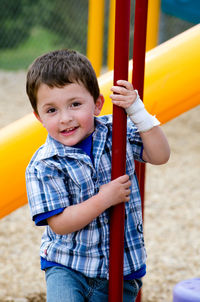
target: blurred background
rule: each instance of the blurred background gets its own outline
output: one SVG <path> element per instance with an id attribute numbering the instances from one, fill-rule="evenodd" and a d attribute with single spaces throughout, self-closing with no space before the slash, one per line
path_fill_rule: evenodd
<path id="1" fill-rule="evenodd" d="M 12 70 L 27 69 L 28 65 L 32 62 L 34 58 L 48 51 L 60 48 L 73 48 L 87 55 L 88 13 L 89 1 L 85 0 L 34 0 L 0 0 L 0 69 L 7 70 Z M 198 13 L 196 7 L 198 0 L 161 0 L 161 6 L 158 44 L 159 44 L 188 29 L 198 23 L 198 15 L 196 18 L 194 12 Z M 108 25 L 109 8 L 110 0 L 105 0 L 104 7 L 104 21 L 103 64 L 106 65 L 107 55 Z M 131 26 L 130 35 L 130 57 L 132 57 L 132 47 L 134 24 L 134 1 L 132 0 Z"/>
<path id="2" fill-rule="evenodd" d="M 147 166 L 145 212 L 145 234 L 148 257 L 147 261 L 148 273 L 144 280 L 143 297 L 143 302 L 161 302 L 172 301 L 172 290 L 174 285 L 181 280 L 199 276 L 200 230 L 200 209 L 199 164 L 200 126 L 199 121 L 200 105 L 188 111 L 162 126 L 169 140 L 171 148 L 171 157 L 169 163 L 163 166 Z M 90 20 L 90 4 L 103 3 L 103 13 L 96 9 L 97 13 L 96 19 L 102 18 L 103 30 L 102 57 L 103 64 L 102 73 L 108 69 L 109 27 L 110 8 L 112 0 L 0 0 L 0 126 L 3 138 L 7 138 L 4 132 L 7 127 L 12 130 L 16 127 L 13 122 L 32 112 L 25 90 L 27 68 L 37 56 L 49 51 L 61 48 L 73 48 L 88 56 L 88 24 Z M 43 227 L 37 228 L 31 221 L 28 204 L 0 219 L 0 302 L 45 302 L 45 285 L 44 274 L 40 269 L 39 248 Z M 194 26 L 200 21 L 200 0 L 149 0 L 153 5 L 160 2 L 158 39 L 157 43 L 160 44 Z M 22 167 L 14 166 L 9 163 L 18 156 L 22 157 L 26 155 L 26 151 L 21 147 L 19 151 L 14 148 L 11 160 L 9 155 L 0 158 L 1 172 L 5 162 L 12 166 L 8 173 L 9 179 L 15 181 L 13 170 L 22 170 Z M 133 51 L 134 13 L 135 1 L 131 0 L 130 59 Z M 95 53 L 99 51 L 99 43 L 92 39 Z M 152 31 L 156 20 L 155 16 L 150 18 Z M 14 190 L 9 182 L 10 192 L 6 192 L 9 197 Z M 194 67 L 198 72 L 199 60 Z M 187 72 L 182 75 L 188 79 Z M 1 196 L 0 203 L 5 199 Z M 2 180 L 6 179 L 3 173 Z M 186 65 L 185 70 L 190 67 Z"/>

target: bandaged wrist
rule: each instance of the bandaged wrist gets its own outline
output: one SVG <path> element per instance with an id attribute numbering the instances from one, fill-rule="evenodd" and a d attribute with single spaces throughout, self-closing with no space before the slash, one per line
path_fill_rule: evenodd
<path id="1" fill-rule="evenodd" d="M 137 92 L 137 96 L 136 100 L 130 107 L 126 109 L 126 111 L 131 120 L 135 125 L 138 129 L 139 132 L 145 132 L 151 129 L 155 126 L 161 125 L 160 124 L 160 123 L 156 117 L 148 113 L 144 106 L 144 105 L 139 96 L 137 90 L 134 90 Z"/>

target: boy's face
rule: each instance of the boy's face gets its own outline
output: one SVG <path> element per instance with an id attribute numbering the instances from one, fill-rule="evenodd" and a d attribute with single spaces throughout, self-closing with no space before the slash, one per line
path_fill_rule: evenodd
<path id="1" fill-rule="evenodd" d="M 83 85 L 76 83 L 72 83 L 60 88 L 56 87 L 51 88 L 44 84 L 39 87 L 37 94 L 37 102 L 38 116 L 36 113 L 36 116 L 46 129 L 50 135 L 52 137 L 59 142 L 67 146 L 73 146 L 81 141 L 91 134 L 94 130 L 94 115 L 99 115 L 104 101 L 102 96 L 99 96 L 95 105 L 93 97 Z"/>

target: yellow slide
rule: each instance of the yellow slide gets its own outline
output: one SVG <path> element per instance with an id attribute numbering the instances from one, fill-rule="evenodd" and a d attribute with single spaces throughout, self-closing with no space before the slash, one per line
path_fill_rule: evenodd
<path id="1" fill-rule="evenodd" d="M 146 56 L 145 79 L 144 102 L 149 112 L 156 114 L 159 120 L 164 123 L 186 111 L 196 106 L 200 103 L 200 51 L 200 24 L 181 34 L 149 51 Z M 0 130 L 0 207 L 0 218 L 3 217 L 27 202 L 25 184 L 25 169 L 31 157 L 35 151 L 45 140 L 46 132 L 32 114 L 30 114 Z M 113 72 L 109 72 L 99 78 L 100 88 L 106 99 L 102 114 L 108 114 L 112 112 L 112 106 L 109 97 L 113 79 Z M 130 78 L 132 71 L 132 62 L 130 62 Z"/>

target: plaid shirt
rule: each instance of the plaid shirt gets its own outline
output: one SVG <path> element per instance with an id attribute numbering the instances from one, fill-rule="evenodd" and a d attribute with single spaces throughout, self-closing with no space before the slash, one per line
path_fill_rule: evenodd
<path id="1" fill-rule="evenodd" d="M 38 149 L 29 164 L 26 170 L 26 180 L 28 197 L 32 218 L 42 213 L 46 213 L 53 210 L 63 208 L 80 203 L 98 193 L 100 186 L 111 181 L 112 124 L 112 116 L 95 117 L 95 130 L 93 134 L 93 153 L 94 163 L 92 163 L 91 158 L 80 149 L 65 146 L 48 136 L 45 144 Z M 44 258 L 48 261 L 52 261 L 64 265 L 82 273 L 89 277 L 108 278 L 109 256 L 109 208 L 81 230 L 65 235 L 56 235 L 48 225 L 42 237 L 40 256 Z M 134 159 L 142 161 L 141 156 L 143 148 L 140 136 L 133 124 L 128 119 L 127 136 L 127 147 L 126 172 L 129 176 L 132 183 L 131 190 L 130 201 L 125 204 L 125 233 L 124 256 L 124 276 L 138 270 L 145 264 L 146 258 L 142 227 L 141 202 L 137 179 L 135 174 L 134 163 Z"/>

